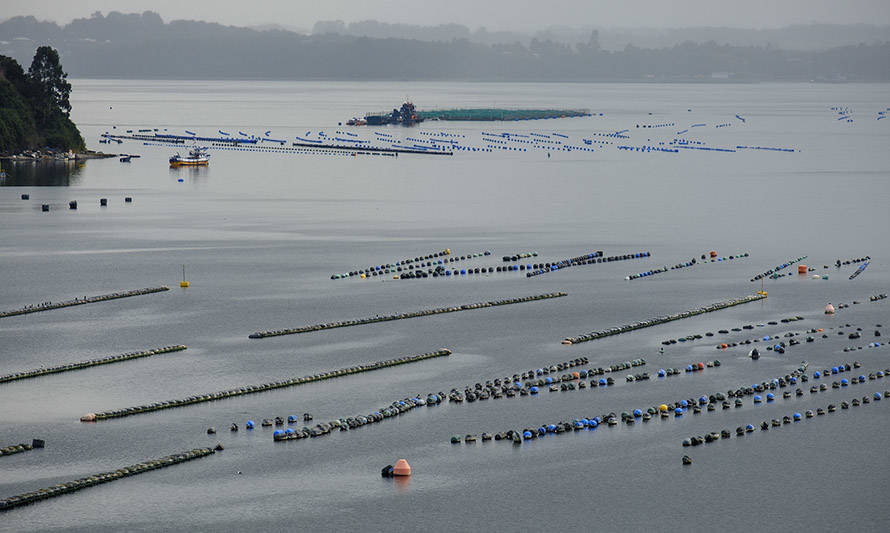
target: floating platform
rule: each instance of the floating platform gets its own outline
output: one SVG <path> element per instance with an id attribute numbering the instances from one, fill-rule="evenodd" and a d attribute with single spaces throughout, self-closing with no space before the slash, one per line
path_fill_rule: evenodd
<path id="1" fill-rule="evenodd" d="M 417 117 L 423 120 L 464 121 L 507 121 L 530 120 L 583 117 L 592 116 L 588 109 L 520 109 L 498 108 L 459 108 L 457 109 L 440 109 L 417 111 Z"/>

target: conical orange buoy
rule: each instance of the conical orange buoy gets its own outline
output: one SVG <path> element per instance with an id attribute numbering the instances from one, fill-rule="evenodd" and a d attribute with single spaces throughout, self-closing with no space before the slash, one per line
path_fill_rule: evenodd
<path id="1" fill-rule="evenodd" d="M 717 252 L 713 250 L 712 249 L 709 253 L 710 257 L 712 258 L 716 258 L 717 256 Z"/>
<path id="2" fill-rule="evenodd" d="M 411 476 L 411 468 L 405 459 L 399 459 L 395 464 L 393 468 L 393 476 Z"/>

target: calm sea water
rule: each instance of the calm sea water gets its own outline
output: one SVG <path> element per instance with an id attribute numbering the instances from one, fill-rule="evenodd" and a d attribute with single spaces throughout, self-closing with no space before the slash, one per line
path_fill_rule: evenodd
<path id="1" fill-rule="evenodd" d="M 890 366 L 887 347 L 844 353 L 842 347 L 871 343 L 876 325 L 890 322 L 887 303 L 867 303 L 868 296 L 889 290 L 890 220 L 890 123 L 875 117 L 889 105 L 887 85 L 712 85 L 147 82 L 74 80 L 73 115 L 90 147 L 142 155 L 127 165 L 112 159 L 43 168 L 14 164 L 0 189 L 0 308 L 163 284 L 176 288 L 166 293 L 0 320 L 0 374 L 175 343 L 188 344 L 187 351 L 0 386 L 0 446 L 44 438 L 47 448 L 0 459 L 0 496 L 4 497 L 191 448 L 224 443 L 225 451 L 205 459 L 86 490 L 9 512 L 0 519 L 0 530 L 435 530 L 478 528 L 598 530 L 746 530 L 773 525 L 799 530 L 885 530 L 890 469 L 884 460 L 890 417 L 887 401 L 697 448 L 681 448 L 682 438 L 804 411 L 890 388 L 881 381 L 738 409 L 540 439 L 518 446 L 495 442 L 451 446 L 450 435 L 500 431 L 695 397 L 787 374 L 805 359 L 814 368 L 860 360 L 866 373 Z M 427 123 L 411 130 L 381 129 L 399 137 L 434 131 L 479 138 L 482 131 L 553 134 L 639 145 L 667 142 L 692 124 L 705 123 L 688 135 L 713 147 L 758 146 L 795 148 L 794 153 L 768 151 L 632 153 L 608 144 L 592 153 L 459 153 L 453 157 L 354 157 L 213 151 L 209 168 L 169 170 L 170 147 L 97 144 L 101 132 L 142 128 L 239 131 L 291 138 L 309 131 L 337 131 L 337 121 L 391 107 L 407 94 L 420 106 L 587 107 L 597 114 L 590 118 L 496 124 Z M 598 389 L 426 408 L 350 432 L 273 444 L 270 427 L 230 434 L 228 424 L 310 412 L 320 421 L 365 414 L 410 395 L 447 390 L 587 355 L 594 367 L 644 356 L 648 371 L 718 358 L 722 367 L 660 380 Z M 497 267 L 501 256 L 534 249 L 546 261 L 602 249 L 608 255 L 648 249 L 651 259 L 575 268 L 530 279 L 507 274 L 416 281 L 329 279 L 330 274 L 448 248 L 460 255 L 491 249 L 492 256 L 468 264 Z M 79 416 L 442 348 L 455 351 L 445 358 L 293 388 L 94 424 L 80 424 Z M 768 300 L 570 348 L 558 342 L 565 337 L 755 292 L 752 275 L 802 255 L 827 281 L 798 276 L 767 282 Z M 555 291 L 568 291 L 567 298 L 295 336 L 248 341 L 252 331 Z M 864 329 L 858 342 L 837 334 L 750 361 L 747 347 L 716 351 L 715 341 L 847 325 Z M 726 255 L 749 251 L 750 257 L 626 282 L 625 275 L 690 259 L 712 249 Z M 661 348 L 664 339 L 788 317 L 801 314 L 806 321 Z M 380 478 L 379 469 L 404 456 L 416 472 L 406 484 Z M 851 267 L 822 269 L 836 260 L 870 255 L 867 272 L 850 282 Z M 825 303 L 864 301 L 827 318 Z M 855 122 L 838 121 L 833 105 L 852 107 Z M 628 129 L 631 140 L 596 136 Z M 177 287 L 185 263 L 191 288 Z M 683 453 L 693 456 L 693 466 L 680 465 Z"/>

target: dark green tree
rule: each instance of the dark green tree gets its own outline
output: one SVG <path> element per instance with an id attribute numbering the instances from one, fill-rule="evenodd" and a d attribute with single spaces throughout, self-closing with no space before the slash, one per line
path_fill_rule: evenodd
<path id="1" fill-rule="evenodd" d="M 50 47 L 41 47 L 37 52 L 29 73 L 25 73 L 20 65 L 12 58 L 0 55 L 0 154 L 16 153 L 30 149 L 41 149 L 47 146 L 55 149 L 81 151 L 85 150 L 84 142 L 76 126 L 70 119 L 69 114 L 71 107 L 69 101 L 71 86 L 67 81 L 66 76 L 58 62 L 58 53 Z"/>
<path id="2" fill-rule="evenodd" d="M 70 115 L 71 107 L 69 100 L 71 85 L 67 80 L 67 75 L 62 68 L 58 52 L 50 46 L 40 46 L 36 52 L 29 70 L 29 74 L 33 81 L 38 85 L 38 89 L 49 105 L 54 106 L 64 112 L 66 117 Z"/>

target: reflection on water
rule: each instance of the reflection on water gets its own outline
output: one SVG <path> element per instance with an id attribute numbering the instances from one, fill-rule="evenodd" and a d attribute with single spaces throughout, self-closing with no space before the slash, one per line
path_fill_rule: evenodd
<path id="1" fill-rule="evenodd" d="M 0 180 L 0 186 L 67 186 L 78 183 L 80 174 L 86 163 L 85 161 L 65 160 L 45 160 L 43 161 L 3 161 L 3 168 L 6 173 L 6 177 Z"/>
<path id="2" fill-rule="evenodd" d="M 180 166 L 178 167 L 169 167 L 169 174 L 173 180 L 178 181 L 180 180 L 192 183 L 205 183 L 209 174 L 209 170 L 208 166 Z"/>
<path id="3" fill-rule="evenodd" d="M 410 482 L 410 476 L 393 476 L 393 482 L 398 492 L 403 493 L 407 493 L 409 488 Z"/>

